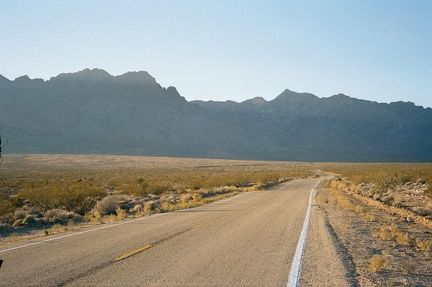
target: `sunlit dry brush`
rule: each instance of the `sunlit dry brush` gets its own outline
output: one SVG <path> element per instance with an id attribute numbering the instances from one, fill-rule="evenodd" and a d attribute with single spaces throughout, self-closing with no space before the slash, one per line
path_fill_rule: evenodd
<path id="1" fill-rule="evenodd" d="M 362 286 L 382 286 L 420 286 L 424 286 L 430 276 L 430 263 L 432 243 L 430 236 L 431 220 L 429 209 L 431 203 L 430 188 L 432 168 L 432 164 L 376 164 L 328 163 L 322 171 L 336 171 L 334 178 L 328 182 L 328 189 L 322 189 L 318 195 L 318 202 L 325 210 L 332 228 L 355 265 L 355 276 Z"/>
<path id="2" fill-rule="evenodd" d="M 415 241 L 414 237 L 410 234 L 399 229 L 395 224 L 391 224 L 389 227 L 389 225 L 383 226 L 379 228 L 378 232 L 375 233 L 375 235 L 386 241 L 394 240 L 397 244 L 405 246 L 413 246 L 415 242 Z"/>
<path id="3" fill-rule="evenodd" d="M 420 250 L 427 251 L 431 251 L 432 249 L 432 239 L 426 239 L 416 238 L 416 245 Z"/>
<path id="4" fill-rule="evenodd" d="M 373 200 L 386 206 L 394 212 L 398 213 L 402 216 L 409 216 L 418 223 L 425 224 L 432 227 L 432 194 L 431 190 L 432 174 L 432 164 L 347 164 L 345 165 L 335 165 L 332 169 L 338 171 L 339 175 L 333 180 L 334 188 L 350 194 Z"/>
<path id="5" fill-rule="evenodd" d="M 383 255 L 375 255 L 369 259 L 369 269 L 373 272 L 377 272 L 383 270 L 387 265 L 387 257 Z"/>
<path id="6" fill-rule="evenodd" d="M 301 163 L 228 160 L 163 158 L 151 157 L 104 156 L 85 155 L 10 155 L 5 157 L 4 163 L 0 167 L 0 174 L 3 180 L 0 184 L 0 227 L 42 226 L 49 228 L 56 224 L 66 225 L 70 222 L 78 222 L 82 221 L 104 223 L 139 216 L 193 207 L 242 192 L 261 190 L 273 185 L 296 178 L 306 178 L 314 175 L 321 165 Z"/>

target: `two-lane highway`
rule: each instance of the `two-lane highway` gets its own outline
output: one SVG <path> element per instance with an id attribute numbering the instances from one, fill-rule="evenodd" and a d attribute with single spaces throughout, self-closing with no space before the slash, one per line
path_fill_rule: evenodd
<path id="1" fill-rule="evenodd" d="M 73 286 L 169 286 L 183 285 L 190 286 L 236 285 L 287 286 L 291 265 L 304 221 L 311 191 L 318 179 L 295 181 L 271 190 L 246 193 L 208 205 L 183 211 L 156 215 L 109 225 L 103 225 L 90 231 L 63 234 L 60 239 L 42 242 L 14 249 L 0 249 L 0 258 L 4 261 L 0 271 L 0 286 L 56 286 L 60 285 Z"/>

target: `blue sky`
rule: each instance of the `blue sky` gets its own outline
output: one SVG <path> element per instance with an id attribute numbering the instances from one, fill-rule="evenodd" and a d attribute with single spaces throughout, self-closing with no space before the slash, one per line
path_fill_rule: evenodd
<path id="1" fill-rule="evenodd" d="M 290 1 L 219 0 L 215 1 L 195 0 L 114 1 L 46 0 L 0 0 L 0 74 L 10 79 L 23 75 L 46 79 L 64 72 L 74 72 L 88 68 L 101 68 L 114 75 L 143 70 L 149 72 L 163 87 L 174 86 L 188 100 L 231 100 L 240 101 L 259 96 L 271 101 L 285 89 L 301 92 L 309 92 L 323 98 L 340 93 L 353 97 L 381 102 L 409 101 L 432 108 L 432 1 L 425 0 L 409 1 L 390 0 Z"/>

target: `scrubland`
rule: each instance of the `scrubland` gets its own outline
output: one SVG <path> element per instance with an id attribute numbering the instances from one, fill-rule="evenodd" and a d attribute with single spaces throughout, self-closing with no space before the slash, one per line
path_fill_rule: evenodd
<path id="1" fill-rule="evenodd" d="M 320 205 L 326 212 L 329 222 L 329 227 L 335 235 L 335 242 L 339 245 L 342 255 L 350 268 L 349 274 L 357 281 L 360 286 L 429 286 L 432 279 L 432 263 L 431 259 L 432 245 L 432 196 L 431 192 L 432 172 L 432 164 L 333 164 L 330 169 L 335 175 L 320 192 L 317 198 Z"/>
<path id="2" fill-rule="evenodd" d="M 419 164 L 397 163 L 389 164 L 367 163 L 308 163 L 174 158 L 82 155 L 6 155 L 0 167 L 0 228 L 1 240 L 14 240 L 24 234 L 38 234 L 47 236 L 89 224 L 102 224 L 134 217 L 194 207 L 243 192 L 261 190 L 276 184 L 290 180 L 332 174 L 334 178 L 323 183 L 317 195 L 318 206 L 326 211 L 329 229 L 347 267 L 347 273 L 361 286 L 426 286 L 432 279 L 431 251 L 432 247 L 432 164 Z"/>
<path id="3" fill-rule="evenodd" d="M 308 164 L 298 163 L 200 159 L 189 159 L 146 157 L 75 155 L 6 155 L 0 167 L 0 224 L 2 235 L 26 233 L 41 229 L 47 235 L 68 230 L 77 224 L 88 223 L 105 223 L 127 218 L 188 208 L 200 205 L 243 192 L 263 189 L 271 185 L 297 178 L 315 176 L 314 167 Z"/>

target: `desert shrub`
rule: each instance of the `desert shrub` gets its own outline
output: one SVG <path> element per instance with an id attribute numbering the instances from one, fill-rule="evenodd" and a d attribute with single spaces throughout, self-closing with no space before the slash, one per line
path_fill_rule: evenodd
<path id="1" fill-rule="evenodd" d="M 161 212 L 168 212 L 180 209 L 180 205 L 178 204 L 173 204 L 169 201 L 164 201 L 160 203 L 160 206 Z"/>
<path id="2" fill-rule="evenodd" d="M 63 192 L 63 199 L 61 203 L 62 208 L 76 213 L 82 215 L 86 214 L 89 211 L 94 207 L 98 198 L 104 196 L 106 192 L 102 192 L 101 190 L 89 188 L 84 189 L 79 187 L 77 188 L 72 188 L 69 190 Z"/>
<path id="3" fill-rule="evenodd" d="M 432 240 L 428 239 L 423 239 L 417 238 L 416 241 L 416 245 L 419 249 L 423 250 L 428 251 L 432 250 Z"/>
<path id="4" fill-rule="evenodd" d="M 402 262 L 401 266 L 404 273 L 407 274 L 411 273 L 416 269 L 416 265 L 415 262 L 409 261 L 404 261 L 406 262 Z"/>
<path id="5" fill-rule="evenodd" d="M 148 193 L 154 194 L 155 195 L 159 195 L 169 190 L 170 189 L 170 185 L 166 183 L 162 182 L 152 182 L 151 184 L 150 182 L 147 188 Z"/>
<path id="6" fill-rule="evenodd" d="M 70 222 L 78 222 L 82 220 L 82 216 L 70 211 L 59 209 L 53 209 L 45 212 L 45 216 L 44 216 L 47 221 L 53 223 L 59 223 L 64 224 Z"/>
<path id="7" fill-rule="evenodd" d="M 127 218 L 127 212 L 123 209 L 119 207 L 117 207 L 116 212 L 117 220 L 122 220 L 126 218 Z"/>
<path id="8" fill-rule="evenodd" d="M 148 215 L 156 213 L 160 213 L 161 212 L 160 207 L 158 203 L 159 202 L 153 201 L 149 201 L 144 204 L 143 210 L 144 214 Z"/>
<path id="9" fill-rule="evenodd" d="M 332 166 L 332 172 L 336 171 L 347 176 L 352 180 L 358 184 L 363 183 L 376 183 L 381 181 L 381 187 L 393 183 L 402 185 L 409 182 L 415 182 L 421 177 L 423 183 L 432 183 L 432 166 L 430 163 L 422 164 L 394 164 L 349 164 L 338 166 Z"/>
<path id="10" fill-rule="evenodd" d="M 365 222 L 373 222 L 377 221 L 377 217 L 373 214 L 367 213 L 363 215 L 362 220 Z"/>
<path id="11" fill-rule="evenodd" d="M 386 267 L 387 263 L 387 257 L 383 255 L 374 255 L 373 257 L 369 259 L 369 269 L 373 272 L 377 272 L 382 270 Z"/>
<path id="12" fill-rule="evenodd" d="M 194 193 L 192 197 L 193 200 L 197 202 L 201 201 L 203 200 L 203 196 L 202 195 L 198 193 Z"/>
<path id="13" fill-rule="evenodd" d="M 137 180 L 137 191 L 133 193 L 139 196 L 144 196 L 148 194 L 149 186 L 148 182 L 142 177 L 138 177 Z"/>
<path id="14" fill-rule="evenodd" d="M 4 194 L 0 191 L 0 223 L 9 223 L 12 221 L 14 212 L 16 207 L 14 203 L 10 198 L 9 196 Z"/>
<path id="15" fill-rule="evenodd" d="M 211 160 L 191 160 L 185 166 L 183 161 L 174 164 L 169 160 L 164 159 L 162 164 L 157 163 L 159 159 L 143 159 L 143 166 L 128 168 L 118 168 L 115 162 L 105 166 L 92 165 L 87 167 L 74 165 L 75 161 L 74 156 L 69 159 L 71 164 L 49 165 L 44 163 L 32 165 L 25 169 L 18 169 L 8 172 L 7 176 L 3 177 L 4 181 L 0 183 L 0 223 L 14 223 L 13 215 L 16 208 L 21 206 L 25 203 L 29 215 L 34 214 L 37 222 L 41 221 L 37 218 L 50 210 L 64 210 L 83 216 L 88 220 L 100 221 L 104 215 L 95 210 L 96 204 L 101 212 L 116 215 L 116 208 L 104 208 L 102 199 L 109 195 L 136 195 L 140 197 L 148 197 L 152 194 L 157 196 L 172 193 L 178 195 L 198 190 L 203 198 L 192 198 L 185 201 L 181 200 L 162 207 L 160 203 L 147 205 L 147 212 L 153 213 L 174 208 L 186 208 L 214 200 L 220 190 L 225 189 L 219 194 L 230 194 L 234 191 L 238 192 L 254 190 L 267 187 L 271 183 L 276 183 L 289 178 L 303 178 L 312 176 L 317 168 L 315 164 L 288 163 L 278 162 L 243 162 Z M 132 213 L 145 213 L 143 209 Z M 205 194 L 209 191 L 216 194 Z"/>
<path id="16" fill-rule="evenodd" d="M 13 218 L 14 220 L 23 219 L 27 216 L 27 214 L 24 210 L 20 209 L 19 209 L 15 210 L 15 211 L 13 215 Z"/>
<path id="17" fill-rule="evenodd" d="M 45 233 L 45 235 L 51 235 L 59 233 L 67 232 L 69 228 L 67 228 L 69 227 L 58 223 L 55 223 L 51 228 L 44 231 Z"/>
<path id="18" fill-rule="evenodd" d="M 92 209 L 96 202 L 96 198 L 104 195 L 104 192 L 97 188 L 86 186 L 82 184 L 69 185 L 63 184 L 53 184 L 48 186 L 36 187 L 32 188 L 32 187 L 22 190 L 19 195 L 22 199 L 27 200 L 30 204 L 39 208 L 43 211 L 54 209 L 63 209 L 75 212 L 81 215 L 83 215 Z"/>
<path id="19" fill-rule="evenodd" d="M 101 223 L 102 221 L 102 216 L 96 211 L 92 211 L 94 212 L 89 212 L 82 218 L 87 222 L 97 222 Z"/>
<path id="20" fill-rule="evenodd" d="M 414 241 L 413 237 L 410 234 L 402 232 L 398 232 L 400 233 L 396 234 L 396 242 L 401 245 L 408 246 L 413 245 Z"/>
<path id="21" fill-rule="evenodd" d="M 403 245 L 407 246 L 412 245 L 414 244 L 414 240 L 412 236 L 408 233 L 406 233 L 402 231 L 394 224 L 393 224 L 389 226 L 384 226 L 379 229 L 378 235 L 381 239 L 386 241 L 395 240 L 399 245 Z"/>
<path id="22" fill-rule="evenodd" d="M 119 207 L 118 198 L 117 196 L 109 196 L 105 197 L 96 203 L 95 210 L 101 215 L 105 215 L 112 214 L 116 213 L 117 208 Z"/>

